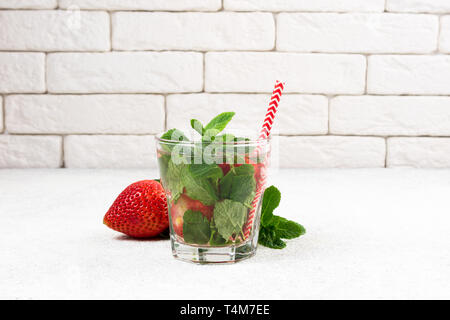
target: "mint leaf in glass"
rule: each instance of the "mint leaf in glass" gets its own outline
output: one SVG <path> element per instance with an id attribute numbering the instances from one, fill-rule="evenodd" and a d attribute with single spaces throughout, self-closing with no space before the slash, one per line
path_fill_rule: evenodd
<path id="1" fill-rule="evenodd" d="M 172 199 L 176 202 L 179 197 L 183 192 L 184 187 L 182 179 L 183 173 L 186 169 L 186 164 L 174 164 L 172 160 L 173 159 L 169 159 L 166 177 L 166 181 L 167 185 L 166 188 L 171 191 L 172 195 Z"/>
<path id="2" fill-rule="evenodd" d="M 256 183 L 254 175 L 239 175 L 233 177 L 232 182 L 231 188 L 230 199 L 234 201 L 239 202 L 252 209 L 251 205 L 256 193 Z"/>
<path id="3" fill-rule="evenodd" d="M 230 200 L 224 200 L 219 202 L 215 206 L 214 213 L 214 217 L 215 225 L 220 235 L 225 239 L 229 239 L 231 236 L 236 235 L 242 232 L 242 228 L 245 222 L 247 215 L 248 209 L 241 203 Z"/>
<path id="4" fill-rule="evenodd" d="M 223 172 L 221 168 L 216 164 L 191 164 L 189 167 L 190 172 L 194 178 L 206 178 L 219 179 L 223 177 Z"/>
<path id="5" fill-rule="evenodd" d="M 230 170 L 225 177 L 220 180 L 219 185 L 220 193 L 220 197 L 224 199 L 230 199 L 235 201 L 240 202 L 249 207 L 255 195 L 256 186 L 256 182 L 254 176 L 255 170 L 253 166 L 249 164 L 245 164 L 240 166 L 231 166 Z"/>
<path id="6" fill-rule="evenodd" d="M 208 219 L 201 214 L 203 213 L 196 211 L 189 210 L 184 213 L 183 220 L 183 235 L 185 243 L 198 244 L 206 244 L 210 239 L 211 235 L 210 224 Z"/>
<path id="7" fill-rule="evenodd" d="M 181 181 L 186 190 L 186 194 L 192 199 L 201 201 L 205 205 L 209 206 L 214 204 L 218 199 L 218 197 L 215 189 L 212 185 L 210 180 L 206 179 L 199 179 L 193 176 L 190 170 L 184 170 L 182 173 Z"/>
<path id="8" fill-rule="evenodd" d="M 160 137 L 164 140 L 179 141 L 189 141 L 189 139 L 185 136 L 183 132 L 177 129 L 170 129 Z M 173 144 L 169 144 L 161 143 L 161 147 L 167 152 L 171 152 L 174 147 L 174 145 Z"/>

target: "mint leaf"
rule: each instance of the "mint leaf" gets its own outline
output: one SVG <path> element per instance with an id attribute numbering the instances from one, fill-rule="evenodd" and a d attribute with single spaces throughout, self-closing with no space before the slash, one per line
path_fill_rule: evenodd
<path id="1" fill-rule="evenodd" d="M 172 199 L 176 202 L 181 194 L 183 193 L 184 185 L 182 179 L 183 175 L 186 170 L 186 164 L 174 164 L 172 160 L 169 160 L 168 165 L 166 177 L 166 189 L 171 190 Z"/>
<path id="2" fill-rule="evenodd" d="M 273 212 L 279 205 L 281 198 L 281 193 L 276 187 L 272 186 L 268 188 L 267 188 L 264 193 L 261 214 L 261 223 L 263 226 L 267 226 L 270 224 L 273 217 Z"/>
<path id="3" fill-rule="evenodd" d="M 193 176 L 190 170 L 184 170 L 181 179 L 184 186 L 186 190 L 186 194 L 192 199 L 201 201 L 205 205 L 209 206 L 214 204 L 218 199 L 216 191 L 209 180 L 205 179 L 199 179 Z"/>
<path id="4" fill-rule="evenodd" d="M 275 249 L 282 249 L 286 247 L 286 243 L 279 238 L 276 233 L 273 227 L 269 227 L 271 228 L 262 228 L 259 233 L 258 243 L 264 246 Z"/>
<path id="5" fill-rule="evenodd" d="M 241 232 L 247 216 L 248 209 L 243 205 L 241 203 L 230 200 L 224 200 L 217 203 L 214 210 L 214 218 L 215 224 L 219 233 L 224 239 L 228 239 L 234 234 L 238 234 Z"/>
<path id="6" fill-rule="evenodd" d="M 211 228 L 211 236 L 209 242 L 210 245 L 213 246 L 222 246 L 226 244 L 227 244 L 227 240 L 222 237 L 218 232 L 217 228 Z"/>
<path id="7" fill-rule="evenodd" d="M 249 207 L 255 195 L 256 186 L 256 182 L 254 176 L 254 167 L 249 164 L 245 164 L 238 167 L 232 166 L 230 170 L 225 177 L 221 179 L 219 185 L 220 193 L 220 197 L 224 199 L 230 199 L 241 203 Z"/>
<path id="8" fill-rule="evenodd" d="M 232 181 L 233 181 L 234 173 L 230 170 L 219 182 L 220 198 L 225 199 L 229 199 L 231 191 Z"/>
<path id="9" fill-rule="evenodd" d="M 276 235 L 283 239 L 293 239 L 305 234 L 306 232 L 305 228 L 301 225 L 293 221 L 288 220 L 282 217 L 276 216 L 274 216 L 273 219 L 275 221 L 276 227 Z"/>
<path id="10" fill-rule="evenodd" d="M 215 135 L 223 130 L 231 120 L 235 114 L 234 112 L 225 112 L 220 114 L 214 118 L 208 123 L 204 129 L 207 131 L 211 129 L 213 129 L 218 131 Z"/>
<path id="11" fill-rule="evenodd" d="M 255 196 L 256 192 L 256 183 L 255 179 L 253 175 L 240 175 L 233 177 L 231 188 L 230 199 L 241 203 L 247 206 L 247 207 L 251 207 L 251 204 Z"/>
<path id="12" fill-rule="evenodd" d="M 191 127 L 195 130 L 201 135 L 203 136 L 205 131 L 202 124 L 199 120 L 193 119 L 191 119 Z"/>
<path id="13" fill-rule="evenodd" d="M 235 140 L 235 136 L 232 134 L 222 134 L 224 135 L 219 135 L 215 137 L 215 142 L 234 142 Z"/>
<path id="14" fill-rule="evenodd" d="M 189 141 L 189 139 L 185 136 L 183 132 L 177 129 L 170 129 L 160 137 L 164 140 L 179 141 Z M 162 148 L 163 149 L 168 152 L 171 152 L 175 145 L 171 141 L 170 143 L 166 143 L 162 141 L 160 144 Z"/>
<path id="15" fill-rule="evenodd" d="M 250 164 L 244 164 L 240 166 L 234 166 L 232 169 L 235 175 L 254 175 L 255 172 L 254 167 Z"/>
<path id="16" fill-rule="evenodd" d="M 209 130 L 205 130 L 203 135 L 202 137 L 202 141 L 207 142 L 211 142 L 215 141 L 215 137 L 220 131 L 216 129 L 207 129 Z"/>
<path id="17" fill-rule="evenodd" d="M 288 220 L 282 217 L 273 215 L 274 209 L 278 207 L 281 197 L 280 191 L 276 187 L 272 186 L 265 190 L 262 206 L 261 215 L 261 221 L 258 242 L 260 244 L 267 247 L 277 249 L 282 249 L 287 245 L 282 239 L 293 239 L 305 234 L 306 230 L 303 226 L 293 221 Z"/>
<path id="18" fill-rule="evenodd" d="M 191 164 L 189 167 L 190 172 L 194 178 L 206 178 L 219 179 L 223 177 L 223 172 L 221 168 L 216 164 Z"/>
<path id="19" fill-rule="evenodd" d="M 211 236 L 210 224 L 207 218 L 203 216 L 201 212 L 189 210 L 184 213 L 183 220 L 183 238 L 186 243 L 197 244 L 207 244 Z"/>

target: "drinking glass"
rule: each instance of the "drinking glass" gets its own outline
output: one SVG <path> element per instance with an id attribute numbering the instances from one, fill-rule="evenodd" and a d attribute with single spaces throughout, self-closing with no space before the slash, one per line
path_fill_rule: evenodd
<path id="1" fill-rule="evenodd" d="M 264 190 L 270 150 L 270 139 L 253 140 L 224 135 L 201 141 L 180 141 L 179 137 L 164 139 L 159 134 L 156 138 L 158 163 L 160 172 L 161 182 L 165 190 L 169 207 L 170 237 L 173 256 L 181 260 L 198 263 L 220 263 L 235 262 L 251 257 L 256 253 L 261 209 L 261 200 Z"/>

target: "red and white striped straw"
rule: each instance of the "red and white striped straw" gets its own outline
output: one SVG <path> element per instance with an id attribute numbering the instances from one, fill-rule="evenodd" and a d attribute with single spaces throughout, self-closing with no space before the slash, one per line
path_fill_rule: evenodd
<path id="1" fill-rule="evenodd" d="M 277 111 L 284 87 L 284 83 L 277 80 L 272 94 L 264 121 L 259 138 L 259 140 L 264 140 L 269 138 L 274 121 L 275 117 Z M 256 194 L 252 202 L 252 208 L 249 214 L 248 218 L 247 223 L 244 230 L 244 239 L 248 238 L 252 229 L 254 218 L 257 208 L 259 202 L 262 194 L 265 189 L 266 177 L 265 173 L 263 173 L 260 178 L 256 192 Z M 260 144 L 255 150 L 257 154 L 260 150 Z M 264 162 L 265 164 L 267 159 L 266 158 Z"/>

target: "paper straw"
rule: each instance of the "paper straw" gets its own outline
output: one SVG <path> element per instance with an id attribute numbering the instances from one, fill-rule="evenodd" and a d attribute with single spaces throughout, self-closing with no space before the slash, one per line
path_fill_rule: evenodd
<path id="1" fill-rule="evenodd" d="M 264 121 L 259 138 L 259 140 L 263 140 L 267 139 L 270 135 L 271 131 L 284 87 L 284 83 L 277 80 L 272 94 Z M 260 199 L 265 187 L 266 178 L 265 171 L 261 176 L 258 185 L 255 196 L 252 202 L 252 208 L 249 213 L 247 223 L 244 230 L 244 239 L 248 238 L 252 229 L 254 218 L 257 208 Z M 260 145 L 258 145 L 254 152 L 259 153 L 260 149 Z M 263 162 L 266 163 L 267 159 Z"/>

